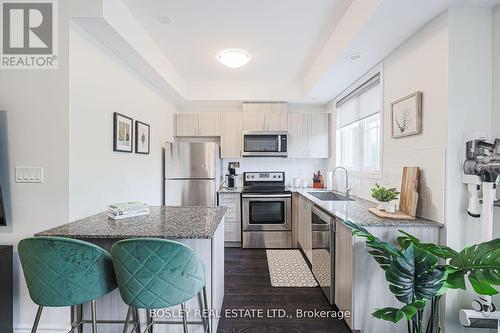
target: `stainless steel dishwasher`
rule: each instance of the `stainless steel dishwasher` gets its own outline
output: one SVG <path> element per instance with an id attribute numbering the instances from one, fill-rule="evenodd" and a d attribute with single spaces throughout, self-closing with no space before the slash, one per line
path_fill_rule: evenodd
<path id="1" fill-rule="evenodd" d="M 335 219 L 316 206 L 313 206 L 311 212 L 312 224 L 312 271 L 321 288 L 331 304 L 333 305 L 335 300 L 334 295 L 335 287 L 334 289 L 335 257 Z"/>

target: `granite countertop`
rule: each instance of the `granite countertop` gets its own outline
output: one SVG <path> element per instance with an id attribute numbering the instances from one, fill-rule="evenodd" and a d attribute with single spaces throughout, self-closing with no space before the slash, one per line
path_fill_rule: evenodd
<path id="1" fill-rule="evenodd" d="M 211 239 L 227 211 L 226 207 L 192 207 L 150 206 L 150 215 L 117 220 L 110 219 L 105 212 L 53 228 L 36 234 L 35 236 L 56 236 L 83 239 L 122 239 L 140 237 L 146 237 L 170 239 Z"/>
<path id="2" fill-rule="evenodd" d="M 230 189 L 226 187 L 221 187 L 218 191 L 218 193 L 241 193 L 243 189 L 242 187 L 235 187 L 234 189 Z"/>
<path id="3" fill-rule="evenodd" d="M 437 222 L 417 217 L 414 221 L 386 219 L 380 218 L 374 215 L 367 210 L 371 207 L 375 207 L 374 203 L 363 199 L 351 196 L 352 201 L 323 201 L 309 194 L 308 192 L 323 191 L 327 190 L 308 188 L 289 188 L 293 192 L 297 192 L 327 212 L 341 219 L 355 223 L 361 226 L 428 226 L 443 227 L 442 223 Z M 344 195 L 342 192 L 338 194 Z"/>

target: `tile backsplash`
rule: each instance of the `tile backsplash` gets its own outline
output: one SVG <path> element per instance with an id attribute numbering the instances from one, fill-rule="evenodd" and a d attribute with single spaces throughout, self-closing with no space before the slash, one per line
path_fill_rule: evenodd
<path id="1" fill-rule="evenodd" d="M 222 170 L 223 168 L 223 174 L 227 174 L 228 162 L 240 162 L 240 167 L 237 171 L 237 174 L 243 174 L 243 172 L 285 171 L 285 181 L 287 185 L 291 185 L 293 181 L 293 178 L 300 178 L 306 180 L 311 187 L 312 183 L 313 174 L 319 170 L 323 173 L 325 164 L 323 159 L 307 159 L 273 158 L 264 157 L 260 158 L 223 159 Z"/>

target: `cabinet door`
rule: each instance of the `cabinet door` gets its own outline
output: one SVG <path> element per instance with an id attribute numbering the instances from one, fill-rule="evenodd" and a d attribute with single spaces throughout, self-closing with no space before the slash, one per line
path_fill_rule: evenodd
<path id="1" fill-rule="evenodd" d="M 246 131 L 265 131 L 267 126 L 266 124 L 265 113 L 249 112 L 243 112 L 243 130 Z"/>
<path id="2" fill-rule="evenodd" d="M 220 113 L 200 113 L 199 115 L 198 136 L 221 136 L 221 118 Z"/>
<path id="3" fill-rule="evenodd" d="M 325 113 L 308 113 L 308 158 L 329 158 L 329 114 Z"/>
<path id="4" fill-rule="evenodd" d="M 336 219 L 335 248 L 335 303 L 340 311 L 348 311 L 352 314 L 353 266 L 353 237 L 350 229 L 343 224 L 340 220 Z M 346 318 L 346 321 L 351 328 L 352 326 L 352 318 Z"/>
<path id="5" fill-rule="evenodd" d="M 198 136 L 198 114 L 176 114 L 176 136 Z"/>
<path id="6" fill-rule="evenodd" d="M 225 218 L 225 224 L 224 233 L 225 235 L 224 240 L 228 242 L 241 242 L 241 224 L 240 201 L 240 193 L 219 193 L 219 206 L 223 206 L 228 208 Z"/>
<path id="7" fill-rule="evenodd" d="M 304 240 L 305 246 L 304 251 L 308 260 L 309 260 L 309 263 L 312 263 L 312 232 L 311 227 L 312 229 L 311 212 L 312 204 L 307 200 L 303 200 L 305 201 L 304 208 L 304 215 L 305 213 L 304 219 L 305 223 L 304 224 Z"/>
<path id="8" fill-rule="evenodd" d="M 308 113 L 289 113 L 288 116 L 288 158 L 306 158 L 308 155 L 307 148 L 308 150 L 308 128 L 307 124 L 308 120 Z"/>
<path id="9" fill-rule="evenodd" d="M 294 248 L 298 248 L 299 244 L 299 237 L 301 237 L 301 231 L 299 222 L 300 220 L 301 205 L 301 201 L 300 200 L 301 196 L 299 193 L 295 192 L 292 195 L 292 247 Z"/>
<path id="10" fill-rule="evenodd" d="M 233 113 L 229 112 L 227 113 L 223 113 L 221 117 L 221 158 L 241 158 L 242 136 L 242 117 L 241 113 Z"/>
<path id="11" fill-rule="evenodd" d="M 299 229 L 300 231 L 298 237 L 299 243 L 307 258 L 311 263 L 312 257 L 312 242 L 311 219 L 311 210 L 312 204 L 306 199 L 300 196 L 300 212 Z"/>
<path id="12" fill-rule="evenodd" d="M 286 131 L 288 126 L 288 124 L 284 124 L 282 123 L 287 121 L 286 113 L 278 112 L 273 112 L 271 113 L 267 113 L 265 114 L 266 126 L 266 131 Z"/>

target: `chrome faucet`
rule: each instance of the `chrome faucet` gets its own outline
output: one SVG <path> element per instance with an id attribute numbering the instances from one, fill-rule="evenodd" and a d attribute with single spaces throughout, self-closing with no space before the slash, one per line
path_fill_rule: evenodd
<path id="1" fill-rule="evenodd" d="M 344 170 L 345 172 L 345 187 L 346 197 L 349 197 L 349 192 L 350 194 L 351 189 L 349 186 L 349 182 L 348 171 L 345 167 L 339 166 L 333 170 L 332 178 L 334 178 L 335 174 L 338 169 Z"/>

